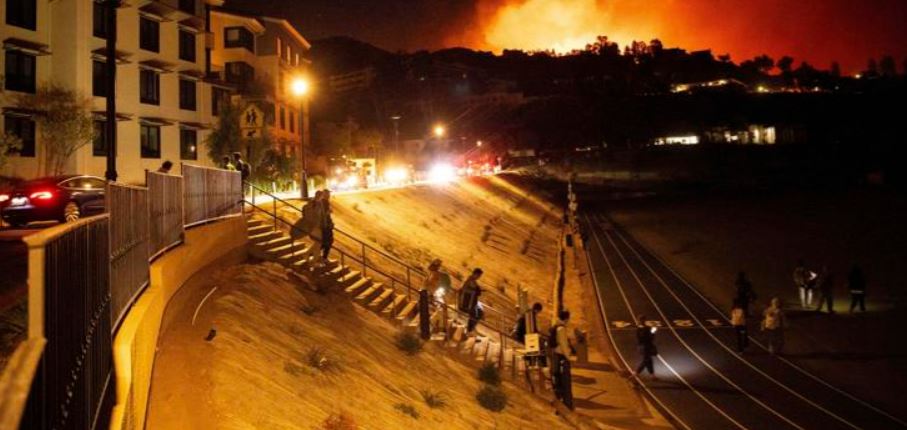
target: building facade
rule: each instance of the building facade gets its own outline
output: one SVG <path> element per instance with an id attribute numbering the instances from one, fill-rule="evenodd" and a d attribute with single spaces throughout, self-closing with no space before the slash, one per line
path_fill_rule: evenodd
<path id="1" fill-rule="evenodd" d="M 272 133 L 278 142 L 301 140 L 300 109 L 285 94 L 286 79 L 304 65 L 303 55 L 310 44 L 284 19 L 229 14 L 219 9 L 223 0 L 136 0 L 123 3 L 117 13 L 117 64 L 116 87 L 117 123 L 117 167 L 120 183 L 144 183 L 144 170 L 156 170 L 164 160 L 172 161 L 178 174 L 180 162 L 213 166 L 204 143 L 218 117 L 218 106 L 236 94 L 251 94 L 245 98 L 261 98 L 273 107 Z M 67 162 L 65 172 L 103 176 L 106 169 L 105 108 L 105 47 L 107 34 L 105 5 L 91 0 L 0 0 L 0 40 L 3 44 L 0 68 L 3 72 L 0 99 L 3 132 L 19 135 L 24 147 L 11 157 L 0 176 L 32 178 L 48 174 L 35 113 L 17 109 L 16 99 L 34 93 L 43 84 L 53 82 L 91 98 L 96 130 L 94 142 L 80 148 Z M 265 82 L 266 91 L 252 91 L 258 82 Z"/>

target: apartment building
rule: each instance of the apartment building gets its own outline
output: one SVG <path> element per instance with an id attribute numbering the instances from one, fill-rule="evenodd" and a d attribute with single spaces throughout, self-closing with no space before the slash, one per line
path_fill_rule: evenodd
<path id="1" fill-rule="evenodd" d="M 210 13 L 210 26 L 214 39 L 211 61 L 212 73 L 235 89 L 232 101 L 244 108 L 251 104 L 258 106 L 264 114 L 267 128 L 277 146 L 285 153 L 296 154 L 303 138 L 308 140 L 308 99 L 300 100 L 291 94 L 290 83 L 294 78 L 305 75 L 309 63 L 305 56 L 312 45 L 286 20 L 272 17 L 252 15 L 215 6 Z M 225 96 L 219 92 L 216 97 L 220 98 Z"/>
<path id="2" fill-rule="evenodd" d="M 206 81 L 206 13 L 209 4 L 221 5 L 222 1 L 204 0 L 171 0 L 165 1 L 131 0 L 123 3 L 117 14 L 117 166 L 120 182 L 143 183 L 145 169 L 154 170 L 165 160 L 172 160 L 178 168 L 180 160 L 203 165 L 211 165 L 203 145 L 215 118 L 211 101 L 213 85 Z M 29 178 L 46 174 L 41 162 L 44 153 L 33 118 L 34 112 L 24 112 L 15 107 L 17 95 L 33 93 L 43 83 L 54 82 L 76 90 L 92 99 L 96 130 L 103 130 L 106 98 L 104 84 L 105 47 L 108 30 L 105 24 L 106 8 L 92 0 L 1 0 L 4 6 L 0 12 L 0 40 L 3 44 L 4 55 L 0 56 L 0 68 L 4 73 L 0 97 L 3 130 L 20 136 L 24 146 L 11 160 L 0 175 Z M 106 169 L 106 140 L 103 133 L 97 133 L 94 142 L 81 148 L 69 159 L 66 172 L 103 176 Z"/>

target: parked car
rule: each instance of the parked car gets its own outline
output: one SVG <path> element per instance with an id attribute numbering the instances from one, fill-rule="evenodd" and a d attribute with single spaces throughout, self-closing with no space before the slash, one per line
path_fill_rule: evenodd
<path id="1" fill-rule="evenodd" d="M 75 175 L 42 178 L 21 182 L 10 191 L 0 193 L 0 212 L 4 221 L 15 227 L 20 227 L 34 221 L 52 221 L 71 222 L 83 217 L 98 214 L 104 212 L 104 196 L 106 183 L 104 179 L 95 176 Z"/>

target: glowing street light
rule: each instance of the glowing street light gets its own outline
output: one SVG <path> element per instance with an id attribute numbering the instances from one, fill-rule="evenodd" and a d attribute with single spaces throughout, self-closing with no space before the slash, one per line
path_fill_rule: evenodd
<path id="1" fill-rule="evenodd" d="M 311 86 L 308 80 L 302 77 L 298 77 L 292 80 L 291 86 L 291 90 L 294 96 L 299 97 L 306 96 L 310 91 Z"/>
<path id="2" fill-rule="evenodd" d="M 434 135 L 438 138 L 441 138 L 445 136 L 446 132 L 446 128 L 442 125 L 438 124 L 434 126 L 433 131 Z"/>
<path id="3" fill-rule="evenodd" d="M 478 147 L 481 147 L 483 144 L 484 143 L 480 140 L 479 139 L 476 143 L 477 148 Z"/>

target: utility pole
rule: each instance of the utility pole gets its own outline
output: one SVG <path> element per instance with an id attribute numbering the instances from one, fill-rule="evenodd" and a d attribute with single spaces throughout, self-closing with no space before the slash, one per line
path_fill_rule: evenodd
<path id="1" fill-rule="evenodd" d="M 120 5 L 120 0 L 106 0 L 105 5 L 107 13 L 106 20 L 106 46 L 105 53 L 106 59 L 105 68 L 106 118 L 105 129 L 107 148 L 107 161 L 105 177 L 109 181 L 116 181 L 118 176 L 116 167 L 117 145 L 116 89 L 116 71 L 117 15 L 117 10 Z"/>

